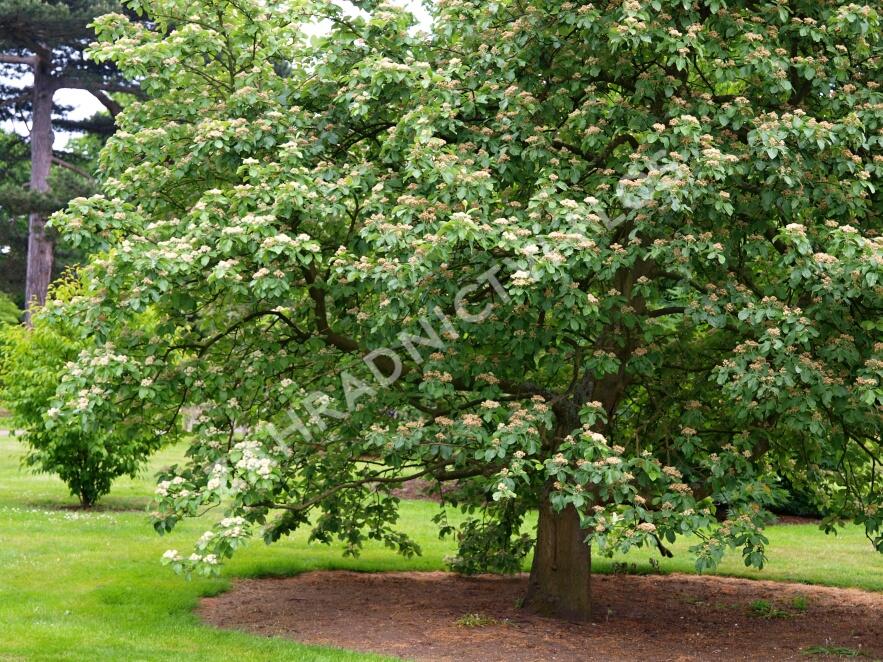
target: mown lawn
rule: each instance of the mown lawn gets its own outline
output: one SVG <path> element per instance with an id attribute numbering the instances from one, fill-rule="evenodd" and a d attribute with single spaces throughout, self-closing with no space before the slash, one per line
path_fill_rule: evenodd
<path id="1" fill-rule="evenodd" d="M 153 469 L 140 480 L 120 480 L 100 511 L 86 513 L 68 508 L 76 503 L 55 478 L 28 474 L 18 468 L 22 448 L 16 441 L 0 436 L 0 660 L 345 660 L 382 658 L 211 629 L 201 625 L 191 612 L 200 597 L 225 590 L 231 577 L 292 574 L 318 568 L 344 568 L 365 571 L 442 569 L 444 556 L 452 551 L 451 541 L 439 541 L 429 518 L 437 507 L 427 502 L 407 502 L 402 505 L 402 526 L 422 544 L 423 556 L 406 560 L 381 547 L 369 547 L 359 559 L 343 559 L 337 549 L 307 544 L 303 534 L 270 547 L 255 543 L 226 567 L 223 579 L 185 581 L 158 564 L 158 559 L 168 547 L 187 550 L 203 528 L 191 521 L 164 539 L 154 534 L 143 511 L 153 488 L 152 471 L 181 457 L 177 449 L 166 450 L 153 460 Z M 770 564 L 763 572 L 743 568 L 737 553 L 723 564 L 720 573 L 749 577 L 860 587 L 883 592 L 883 555 L 875 554 L 859 531 L 853 528 L 836 537 L 826 537 L 812 525 L 787 525 L 770 528 Z M 675 545 L 676 559 L 660 560 L 662 571 L 692 572 L 692 562 L 684 552 L 689 542 Z M 649 569 L 649 552 L 642 551 L 627 559 L 641 570 Z M 596 560 L 597 571 L 610 572 L 611 560 Z"/>

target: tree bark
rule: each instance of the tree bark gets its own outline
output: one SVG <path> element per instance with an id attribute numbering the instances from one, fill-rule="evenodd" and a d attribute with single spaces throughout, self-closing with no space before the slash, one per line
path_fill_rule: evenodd
<path id="1" fill-rule="evenodd" d="M 545 490 L 539 509 L 537 538 L 524 607 L 531 611 L 544 615 L 581 621 L 589 620 L 591 609 L 590 600 L 591 548 L 585 541 L 586 533 L 581 527 L 578 512 L 571 505 L 559 513 L 554 510 L 548 500 L 548 490 Z"/>
<path id="2" fill-rule="evenodd" d="M 49 175 L 52 158 L 52 147 L 54 140 L 51 115 L 55 87 L 50 72 L 50 62 L 48 53 L 37 57 L 34 67 L 32 128 L 31 129 L 31 166 L 30 189 L 37 192 L 46 192 L 49 188 Z M 26 322 L 29 326 L 32 308 L 44 305 L 51 278 L 53 263 L 53 242 L 46 230 L 46 216 L 37 212 L 32 212 L 29 216 L 29 232 L 26 277 Z"/>

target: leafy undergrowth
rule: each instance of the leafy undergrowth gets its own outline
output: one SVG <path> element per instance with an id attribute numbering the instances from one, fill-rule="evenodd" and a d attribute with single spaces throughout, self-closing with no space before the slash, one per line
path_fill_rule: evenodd
<path id="1" fill-rule="evenodd" d="M 372 571 L 443 569 L 443 557 L 453 551 L 451 541 L 439 541 L 430 519 L 437 506 L 429 502 L 403 502 L 401 524 L 421 545 L 424 555 L 406 560 L 381 547 L 368 547 L 359 559 L 343 559 L 339 549 L 307 544 L 303 534 L 269 547 L 256 543 L 228 565 L 223 578 L 185 581 L 159 565 L 159 558 L 168 547 L 186 551 L 202 531 L 201 522 L 189 522 L 164 539 L 154 534 L 143 511 L 153 489 L 152 477 L 119 481 L 100 509 L 82 512 L 57 479 L 31 475 L 20 470 L 21 444 L 0 436 L 0 597 L 0 659 L 55 660 L 204 660 L 209 659 L 266 660 L 348 660 L 381 658 L 213 629 L 201 624 L 192 612 L 200 597 L 226 590 L 232 576 L 290 575 L 307 570 L 336 568 Z M 770 564 L 763 572 L 744 568 L 737 555 L 725 561 L 720 572 L 744 577 L 796 581 L 883 590 L 883 557 L 874 553 L 858 529 L 848 529 L 836 538 L 826 537 L 814 525 L 790 525 L 771 528 Z M 685 551 L 690 542 L 674 544 L 675 559 L 661 559 L 645 551 L 626 559 L 641 572 L 692 572 L 692 563 Z M 154 457 L 151 472 L 180 458 L 180 449 L 169 449 Z M 594 563 L 598 572 L 612 572 L 616 561 L 601 558 Z"/>

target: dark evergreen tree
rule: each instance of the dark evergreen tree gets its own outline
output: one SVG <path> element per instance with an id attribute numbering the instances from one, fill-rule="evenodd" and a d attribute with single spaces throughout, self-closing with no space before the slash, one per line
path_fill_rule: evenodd
<path id="1" fill-rule="evenodd" d="M 19 306 L 24 307 L 28 241 L 28 216 L 34 210 L 46 215 L 64 207 L 71 198 L 88 195 L 94 191 L 95 183 L 90 174 L 95 168 L 98 153 L 104 142 L 103 135 L 85 135 L 71 139 L 63 150 L 53 150 L 53 160 L 66 166 L 51 169 L 49 180 L 49 191 L 37 194 L 29 190 L 30 166 L 30 147 L 26 138 L 11 132 L 0 132 L 0 290 Z M 55 278 L 68 266 L 82 260 L 83 252 L 63 244 L 55 244 L 51 279 Z"/>
<path id="2" fill-rule="evenodd" d="M 84 52 L 94 37 L 90 25 L 97 16 L 120 9 L 116 3 L 108 0 L 67 0 L 56 2 L 37 0 L 0 0 L 0 118 L 25 117 L 30 127 L 30 171 L 28 181 L 29 195 L 12 195 L 12 206 L 26 209 L 28 216 L 25 304 L 43 304 L 52 274 L 55 242 L 46 227 L 47 213 L 56 207 L 50 194 L 50 171 L 53 165 L 62 166 L 88 181 L 88 173 L 53 152 L 54 128 L 110 135 L 113 130 L 113 117 L 122 109 L 119 100 L 113 97 L 113 93 L 137 93 L 136 86 L 126 81 L 112 65 L 87 60 Z M 110 112 L 81 122 L 63 118 L 67 109 L 56 104 L 56 92 L 70 88 L 87 90 Z M 7 195 L 6 206 L 11 206 Z M 12 193 L 8 187 L 3 192 Z"/>

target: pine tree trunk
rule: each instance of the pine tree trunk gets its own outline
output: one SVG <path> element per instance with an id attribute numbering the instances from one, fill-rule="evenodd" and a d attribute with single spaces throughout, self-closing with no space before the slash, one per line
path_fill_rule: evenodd
<path id="1" fill-rule="evenodd" d="M 39 57 L 34 69 L 32 127 L 31 131 L 31 166 L 30 189 L 39 192 L 46 192 L 49 188 L 49 175 L 52 158 L 52 147 L 54 139 L 51 117 L 54 91 L 54 84 L 49 74 L 50 63 L 48 57 Z M 45 302 L 53 265 L 53 241 L 46 233 L 46 216 L 39 212 L 32 212 L 29 216 L 29 230 L 26 281 L 26 322 L 30 325 L 30 312 L 34 306 L 42 306 Z"/>
<path id="2" fill-rule="evenodd" d="M 558 513 L 550 506 L 546 492 L 540 505 L 537 538 L 524 607 L 529 610 L 539 614 L 581 621 L 588 620 L 590 616 L 590 546 L 585 542 L 586 532 L 580 526 L 579 515 L 572 506 Z"/>

